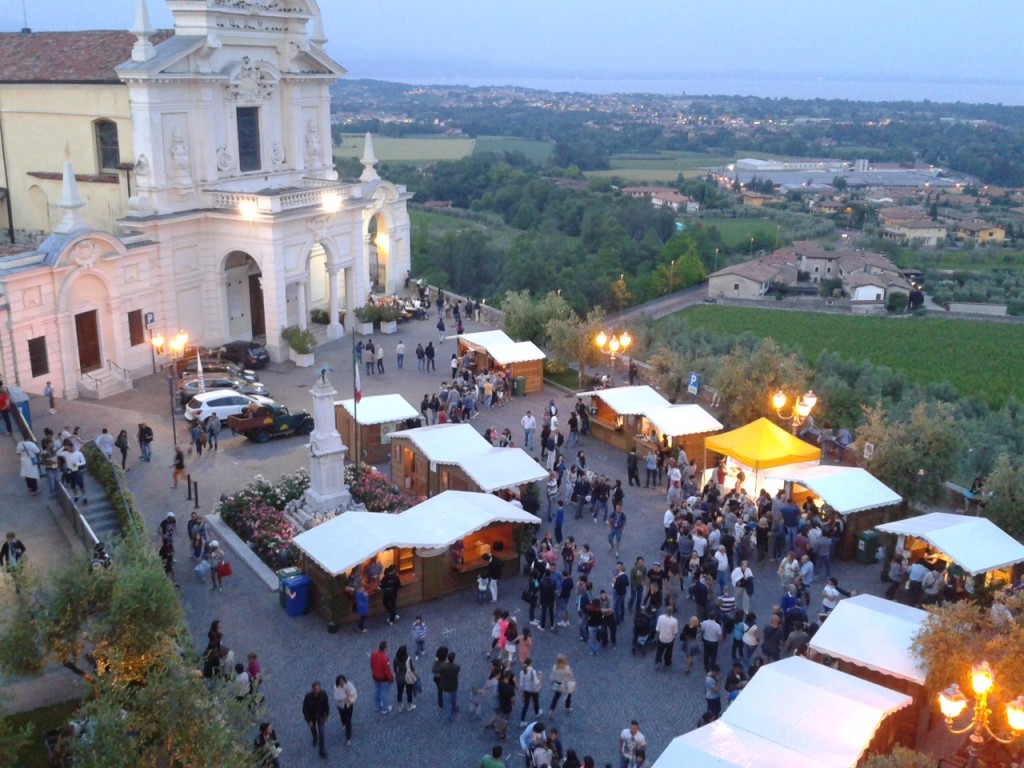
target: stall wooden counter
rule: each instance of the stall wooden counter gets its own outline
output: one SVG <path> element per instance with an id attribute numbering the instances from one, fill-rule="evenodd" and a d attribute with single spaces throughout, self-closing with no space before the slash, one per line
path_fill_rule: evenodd
<path id="1" fill-rule="evenodd" d="M 346 445 L 355 454 L 357 446 L 363 461 L 372 464 L 378 464 L 386 462 L 391 451 L 390 434 L 396 431 L 418 426 L 420 414 L 417 409 L 398 393 L 385 395 L 363 397 L 357 405 L 354 399 L 335 401 L 336 427 Z"/>
<path id="2" fill-rule="evenodd" d="M 590 399 L 590 430 L 594 437 L 625 452 L 632 450 L 635 446 L 636 437 L 643 434 L 644 413 L 668 407 L 672 405 L 651 387 L 646 385 L 602 389 L 577 393 L 577 397 Z"/>

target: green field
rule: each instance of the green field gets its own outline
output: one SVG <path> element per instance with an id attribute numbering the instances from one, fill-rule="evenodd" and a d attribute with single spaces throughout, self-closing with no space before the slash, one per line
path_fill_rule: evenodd
<path id="1" fill-rule="evenodd" d="M 1013 271 L 1024 271 L 1024 252 L 1015 249 L 993 248 L 976 248 L 971 250 L 909 251 L 902 248 L 893 259 L 897 266 L 906 269 L 936 269 L 960 271 L 985 272 L 1006 270 Z"/>
<path id="2" fill-rule="evenodd" d="M 516 137 L 492 136 L 478 136 L 473 153 L 478 154 L 509 152 L 521 152 L 528 160 L 539 165 L 545 165 L 551 158 L 554 151 L 554 142 L 534 140 Z"/>
<path id="3" fill-rule="evenodd" d="M 627 182 L 639 184 L 644 182 L 653 183 L 668 183 L 675 182 L 681 173 L 686 178 L 704 176 L 706 168 L 733 162 L 734 158 L 693 152 L 658 150 L 625 152 L 612 155 L 610 161 L 611 170 L 590 171 L 586 172 L 586 177 L 603 178 L 617 177 Z"/>
<path id="4" fill-rule="evenodd" d="M 777 234 L 775 222 L 761 218 L 701 218 L 701 223 L 705 226 L 714 226 L 718 230 L 727 249 L 743 249 L 749 245 L 750 238 L 756 236 L 762 241 L 765 237 L 774 238 Z M 781 231 L 781 235 L 785 236 L 785 227 Z"/>
<path id="5" fill-rule="evenodd" d="M 384 161 L 427 162 L 446 160 L 457 160 L 469 156 L 474 150 L 475 140 L 470 138 L 425 137 L 405 138 L 374 136 L 373 141 L 374 152 L 378 160 Z M 364 136 L 360 134 L 342 134 L 341 144 L 334 147 L 334 156 L 340 158 L 358 158 L 362 156 L 364 143 Z"/>
<path id="6" fill-rule="evenodd" d="M 772 337 L 783 347 L 799 351 L 812 361 L 824 350 L 837 353 L 849 361 L 865 361 L 900 372 L 913 382 L 927 384 L 948 381 L 963 395 L 999 406 L 1011 395 L 1024 401 L 1024 324 L 907 316 L 903 318 L 863 317 L 817 313 L 701 305 L 687 310 L 682 315 L 688 323 L 728 334 L 752 333 L 760 337 Z"/>

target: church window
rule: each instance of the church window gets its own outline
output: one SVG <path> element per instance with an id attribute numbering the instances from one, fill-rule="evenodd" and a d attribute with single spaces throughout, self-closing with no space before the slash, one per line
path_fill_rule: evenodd
<path id="1" fill-rule="evenodd" d="M 261 151 L 260 140 L 259 111 L 258 107 L 238 107 L 236 114 L 239 163 L 239 167 L 242 172 L 261 170 Z"/>
<path id="2" fill-rule="evenodd" d="M 115 172 L 120 161 L 117 125 L 111 120 L 99 120 L 94 123 L 95 138 L 98 166 L 101 172 Z"/>
<path id="3" fill-rule="evenodd" d="M 142 310 L 138 309 L 128 313 L 128 321 L 130 342 L 130 346 L 137 346 L 145 343 L 143 316 Z"/>
<path id="4" fill-rule="evenodd" d="M 46 339 L 45 335 L 28 340 L 28 345 L 29 357 L 31 369 L 31 374 L 33 378 L 41 377 L 49 373 L 49 368 Z"/>

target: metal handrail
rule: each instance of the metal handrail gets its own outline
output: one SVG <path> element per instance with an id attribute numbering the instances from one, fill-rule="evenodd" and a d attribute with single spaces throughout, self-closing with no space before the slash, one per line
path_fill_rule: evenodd
<path id="1" fill-rule="evenodd" d="M 107 359 L 108 370 L 116 370 L 120 374 L 123 379 L 129 380 L 131 377 L 129 372 L 114 361 L 109 359 Z"/>
<path id="2" fill-rule="evenodd" d="M 98 387 L 101 381 L 96 377 L 85 371 L 81 371 L 82 376 L 87 379 L 91 381 Z"/>

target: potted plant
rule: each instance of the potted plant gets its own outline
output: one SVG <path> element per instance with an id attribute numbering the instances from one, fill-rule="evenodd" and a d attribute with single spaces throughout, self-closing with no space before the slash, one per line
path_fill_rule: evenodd
<path id="1" fill-rule="evenodd" d="M 387 303 L 380 306 L 380 315 L 379 320 L 381 333 L 386 334 L 393 334 L 397 333 L 397 322 L 399 318 L 403 316 L 403 312 L 397 303 Z"/>
<path id="2" fill-rule="evenodd" d="M 374 331 L 374 323 L 380 320 L 381 314 L 381 308 L 376 305 L 368 305 L 355 309 L 355 314 L 358 321 L 355 331 L 361 335 L 366 336 L 372 335 Z"/>
<path id="3" fill-rule="evenodd" d="M 333 577 L 327 579 L 325 591 L 325 602 L 329 618 L 326 631 L 333 635 L 339 631 L 346 607 L 346 591 L 339 581 L 339 577 Z"/>
<path id="4" fill-rule="evenodd" d="M 297 326 L 289 326 L 282 329 L 282 337 L 290 347 L 290 358 L 299 367 L 311 367 L 315 364 L 314 352 L 316 345 L 315 335 L 308 328 L 304 329 Z"/>

